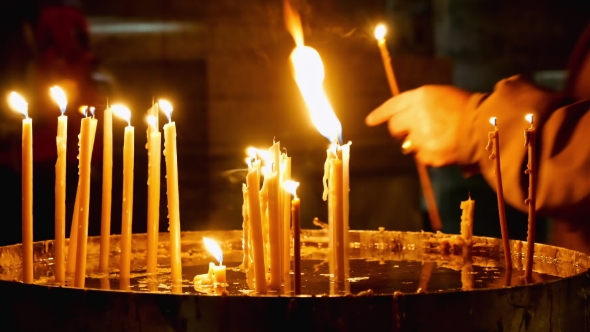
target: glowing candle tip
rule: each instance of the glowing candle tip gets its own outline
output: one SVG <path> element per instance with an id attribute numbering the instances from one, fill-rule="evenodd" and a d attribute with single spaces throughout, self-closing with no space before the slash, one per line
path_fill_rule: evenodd
<path id="1" fill-rule="evenodd" d="M 529 114 L 525 115 L 526 122 L 527 120 L 532 126 L 533 124 L 533 114 Z"/>
<path id="2" fill-rule="evenodd" d="M 171 116 L 173 109 L 173 108 L 170 102 L 166 100 L 162 99 L 161 98 L 158 102 L 159 106 L 161 109 L 165 114 L 170 122 L 171 122 Z"/>
<path id="3" fill-rule="evenodd" d="M 57 86 L 54 86 L 50 88 L 50 92 L 53 99 L 58 105 L 60 109 L 62 116 L 65 112 L 67 107 L 67 100 L 66 96 L 64 92 L 61 88 Z"/>
<path id="4" fill-rule="evenodd" d="M 23 97 L 21 97 L 18 93 L 14 92 L 11 92 L 9 96 L 9 103 L 11 108 L 16 111 L 22 114 L 27 118 L 28 118 L 28 104 Z"/>
<path id="5" fill-rule="evenodd" d="M 217 242 L 213 240 L 206 237 L 203 237 L 203 241 L 207 250 L 212 254 L 219 263 L 219 265 L 221 265 L 223 260 L 223 256 L 222 251 L 220 247 Z"/>
<path id="6" fill-rule="evenodd" d="M 491 117 L 489 120 L 490 124 L 494 126 L 497 126 L 497 118 L 495 117 Z"/>
<path id="7" fill-rule="evenodd" d="M 116 104 L 117 105 L 112 105 L 111 108 L 113 111 L 113 113 L 127 121 L 128 125 L 130 126 L 131 111 L 126 107 L 122 105 Z"/>
<path id="8" fill-rule="evenodd" d="M 374 33 L 374 35 L 377 40 L 381 40 L 385 37 L 387 30 L 385 26 L 386 25 L 380 24 L 376 26 Z"/>
<path id="9" fill-rule="evenodd" d="M 155 129 L 157 129 L 156 126 L 157 121 L 156 117 L 152 115 L 148 115 L 147 117 L 147 121 L 149 126 Z"/>
<path id="10" fill-rule="evenodd" d="M 296 189 L 297 189 L 300 183 L 290 180 L 286 180 L 288 181 L 285 181 L 284 185 L 283 185 L 286 191 L 292 194 L 295 198 L 297 197 L 296 193 Z"/>

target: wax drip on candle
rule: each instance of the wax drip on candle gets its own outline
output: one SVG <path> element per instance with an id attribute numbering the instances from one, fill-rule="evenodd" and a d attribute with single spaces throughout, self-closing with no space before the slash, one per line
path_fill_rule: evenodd
<path id="1" fill-rule="evenodd" d="M 50 92 L 53 99 L 58 105 L 60 109 L 61 113 L 63 116 L 65 112 L 67 107 L 67 99 L 65 94 L 63 90 L 57 86 L 54 86 L 50 88 Z"/>

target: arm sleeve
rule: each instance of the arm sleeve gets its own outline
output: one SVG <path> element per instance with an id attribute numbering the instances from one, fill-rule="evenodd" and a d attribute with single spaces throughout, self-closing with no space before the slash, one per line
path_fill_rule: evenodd
<path id="1" fill-rule="evenodd" d="M 489 121 L 490 117 L 496 117 L 499 130 L 502 178 L 505 202 L 525 212 L 528 206 L 523 202 L 528 195 L 528 176 L 524 173 L 527 161 L 527 150 L 524 144 L 524 130 L 529 126 L 524 117 L 529 113 L 534 114 L 536 131 L 537 173 L 537 199 L 536 206 L 540 215 L 546 216 L 562 220 L 577 221 L 583 220 L 590 212 L 590 101 L 586 100 L 575 101 L 569 100 L 561 94 L 546 91 L 535 86 L 518 75 L 498 82 L 492 94 L 472 94 L 468 107 L 467 116 L 463 118 L 462 131 L 459 135 L 461 144 L 458 149 L 458 163 L 463 166 L 476 166 L 490 185 L 496 189 L 493 161 L 489 159 L 490 152 L 485 150 L 488 139 L 488 134 L 493 128 Z"/>

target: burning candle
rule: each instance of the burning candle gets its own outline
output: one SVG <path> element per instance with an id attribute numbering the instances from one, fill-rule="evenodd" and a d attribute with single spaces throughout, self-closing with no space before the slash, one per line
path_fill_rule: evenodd
<path id="1" fill-rule="evenodd" d="M 85 281 L 88 226 L 90 195 L 91 157 L 92 157 L 93 145 L 97 123 L 96 119 L 88 117 L 88 111 L 91 108 L 85 108 L 85 117 L 81 120 L 79 163 L 79 176 L 78 191 L 79 197 L 78 206 L 76 211 L 78 224 L 77 230 L 76 263 L 74 281 L 74 287 L 84 287 Z"/>
<path id="2" fill-rule="evenodd" d="M 535 139 L 536 132 L 533 122 L 533 114 L 528 114 L 524 117 L 530 124 L 529 128 L 525 129 L 524 133 L 525 139 L 525 145 L 528 150 L 528 161 L 525 173 L 529 175 L 529 184 L 528 197 L 525 201 L 525 204 L 528 204 L 528 224 L 527 245 L 527 249 L 525 271 L 525 281 L 529 284 L 532 280 L 532 273 L 534 253 L 535 234 L 536 222 L 536 175 L 537 169 L 535 151 L 536 146 Z"/>
<path id="3" fill-rule="evenodd" d="M 32 119 L 28 117 L 28 104 L 21 96 L 12 91 L 9 97 L 9 103 L 12 108 L 25 116 L 22 123 L 22 218 L 22 255 L 23 277 L 23 282 L 28 283 L 32 283 L 34 279 L 33 274 L 33 203 L 33 162 L 32 139 Z"/>
<path id="4" fill-rule="evenodd" d="M 488 144 L 485 150 L 492 151 L 488 159 L 495 160 L 496 187 L 497 191 L 497 198 L 499 215 L 501 230 L 505 260 L 505 266 L 507 270 L 512 270 L 512 261 L 510 251 L 510 247 L 507 222 L 506 218 L 504 197 L 503 196 L 503 188 L 501 172 L 500 151 L 499 146 L 500 142 L 499 133 L 497 125 L 497 118 L 495 117 L 490 118 L 490 123 L 494 126 L 493 130 L 488 133 Z"/>
<path id="5" fill-rule="evenodd" d="M 214 240 L 204 237 L 203 236 L 203 241 L 207 249 L 215 258 L 219 264 L 218 266 L 212 265 L 210 263 L 210 276 L 211 274 L 211 269 L 213 270 L 212 272 L 213 276 L 214 284 L 220 284 L 222 285 L 227 284 L 226 277 L 226 267 L 222 264 L 223 256 L 222 251 L 219 245 Z"/>
<path id="6" fill-rule="evenodd" d="M 385 37 L 387 30 L 384 24 L 380 24 L 376 26 L 374 34 L 377 40 L 387 78 L 393 96 L 399 95 L 399 89 L 391 63 L 391 60 L 389 52 L 387 48 Z"/>
<path id="7" fill-rule="evenodd" d="M 112 196 L 112 168 L 113 164 L 112 155 L 112 109 L 107 106 L 107 108 L 104 112 L 103 129 L 103 167 L 102 190 L 101 223 L 101 241 L 99 267 L 100 271 L 104 272 L 108 272 L 109 262 L 110 240 L 111 218 Z"/>
<path id="8" fill-rule="evenodd" d="M 65 282 L 65 227 L 66 193 L 66 163 L 67 141 L 67 116 L 64 115 L 67 105 L 67 100 L 64 91 L 56 86 L 49 89 L 54 100 L 59 106 L 61 114 L 58 118 L 58 124 L 56 141 L 57 149 L 57 153 L 55 187 L 55 237 L 54 256 L 55 266 L 54 273 L 56 282 L 61 283 Z"/>
<path id="9" fill-rule="evenodd" d="M 442 229 L 442 223 L 439 212 L 427 167 L 416 159 L 415 161 L 419 177 L 420 182 L 427 207 L 432 230 L 436 231 Z M 387 31 L 384 25 L 380 24 L 375 29 L 375 37 L 377 40 L 388 82 L 392 95 L 393 96 L 397 96 L 400 92 L 391 61 L 390 55 L 387 48 L 385 37 Z M 407 150 L 411 145 L 411 141 L 407 140 L 402 143 L 402 151 Z"/>
<path id="10" fill-rule="evenodd" d="M 282 208 L 283 216 L 283 223 L 282 232 L 283 236 L 282 245 L 283 273 L 285 292 L 289 292 L 291 283 L 290 279 L 291 263 L 291 231 L 291 201 L 290 199 L 291 193 L 287 191 L 284 184 L 291 180 L 291 159 L 285 152 L 281 156 L 281 182 L 282 184 L 281 189 L 283 209 Z"/>
<path id="11" fill-rule="evenodd" d="M 171 116 L 173 109 L 171 104 L 164 100 L 159 100 L 159 106 L 166 115 L 169 122 L 164 127 L 164 154 L 166 162 L 167 195 L 168 201 L 168 215 L 169 219 L 171 272 L 172 284 L 182 281 L 181 250 L 179 204 L 178 175 L 176 137 L 176 129 L 175 122 L 171 122 Z"/>
<path id="12" fill-rule="evenodd" d="M 300 234 L 301 230 L 300 223 L 300 200 L 296 194 L 296 190 L 300 183 L 289 180 L 284 183 L 285 190 L 294 196 L 291 202 L 291 213 L 293 237 L 293 259 L 294 281 L 294 289 L 295 295 L 301 294 L 301 253 Z"/>
<path id="13" fill-rule="evenodd" d="M 123 106 L 119 105 L 113 105 L 112 110 L 118 116 L 127 121 L 128 125 L 125 129 L 123 152 L 123 191 L 122 214 L 122 220 L 120 244 L 121 248 L 119 267 L 120 270 L 119 275 L 120 279 L 125 280 L 130 277 L 130 262 L 131 248 L 132 226 L 133 198 L 134 155 L 134 128 L 130 124 L 130 120 L 131 114 L 130 110 Z"/>
<path id="14" fill-rule="evenodd" d="M 160 168 L 161 134 L 157 128 L 157 117 L 150 114 L 147 119 L 149 128 L 148 141 L 148 207 L 147 220 L 148 224 L 147 229 L 147 273 L 155 276 L 157 264 L 157 253 L 159 229 L 159 214 L 160 192 Z"/>
<path id="15" fill-rule="evenodd" d="M 279 161 L 280 157 L 280 147 L 279 142 L 275 142 L 269 149 L 269 158 L 264 177 L 264 185 L 266 188 L 268 196 L 267 207 L 269 246 L 270 260 L 270 278 L 269 287 L 273 290 L 279 291 L 281 287 L 282 276 L 282 271 L 281 254 L 282 250 L 281 243 L 282 239 L 281 232 L 283 221 L 281 210 L 279 191 L 280 190 L 279 181 L 280 165 Z"/>
<path id="16" fill-rule="evenodd" d="M 328 200 L 329 233 L 331 250 L 330 269 L 330 274 L 334 276 L 334 281 L 344 281 L 347 277 L 346 259 L 348 246 L 347 242 L 349 206 L 348 208 L 349 182 L 348 164 L 349 160 L 349 143 L 343 146 L 339 146 L 342 127 L 331 106 L 323 90 L 324 70 L 320 55 L 313 48 L 305 46 L 297 46 L 291 55 L 291 59 L 295 68 L 295 79 L 310 111 L 312 121 L 320 133 L 332 143 L 327 152 L 324 177 L 324 200 Z"/>
<path id="17" fill-rule="evenodd" d="M 248 218 L 250 227 L 252 258 L 254 268 L 255 290 L 260 294 L 265 294 L 267 290 L 266 279 L 266 269 L 264 255 L 264 251 L 262 227 L 262 222 L 259 193 L 260 187 L 260 180 L 259 176 L 260 168 L 260 159 L 253 162 L 248 159 L 248 172 L 246 178 L 246 183 L 248 211 Z"/>

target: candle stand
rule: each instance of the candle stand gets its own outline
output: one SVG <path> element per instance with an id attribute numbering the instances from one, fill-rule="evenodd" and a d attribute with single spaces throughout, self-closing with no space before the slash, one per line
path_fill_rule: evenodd
<path id="1" fill-rule="evenodd" d="M 349 231 L 351 276 L 347 295 L 330 295 L 329 291 L 313 294 L 305 284 L 311 280 L 325 280 L 327 290 L 330 277 L 308 273 L 302 276 L 302 295 L 282 294 L 255 295 L 248 292 L 220 292 L 216 295 L 198 294 L 192 287 L 192 276 L 185 273 L 192 267 L 206 264 L 214 259 L 206 254 L 201 240 L 205 236 L 214 239 L 221 245 L 228 270 L 242 261 L 241 246 L 242 231 L 204 231 L 181 233 L 183 278 L 188 280 L 180 294 L 172 294 L 165 284 L 159 285 L 155 293 L 140 285 L 129 291 L 111 290 L 48 285 L 53 279 L 53 241 L 34 242 L 34 284 L 22 284 L 22 249 L 20 244 L 0 247 L 0 291 L 6 304 L 0 312 L 3 330 L 52 331 L 280 331 L 448 331 L 452 330 L 505 331 L 527 330 L 532 331 L 577 331 L 590 324 L 588 293 L 590 278 L 587 272 L 588 256 L 571 250 L 535 243 L 534 272 L 551 277 L 525 285 L 523 280 L 513 276 L 511 286 L 505 288 L 500 273 L 494 280 L 494 273 L 504 265 L 502 240 L 474 236 L 472 250 L 466 255 L 441 253 L 441 245 L 453 237 L 442 233 L 381 231 Z M 320 262 L 313 267 L 321 269 L 322 260 L 327 257 L 327 233 L 322 230 L 302 230 L 302 259 Z M 399 283 L 413 289 L 421 285 L 428 290 L 381 293 L 377 290 L 388 280 L 369 272 L 362 278 L 354 275 L 355 268 L 367 266 L 377 269 L 381 266 L 399 281 L 418 282 L 414 285 Z M 131 271 L 145 271 L 147 238 L 145 234 L 133 234 Z M 98 279 L 100 237 L 89 237 L 86 287 L 92 284 L 89 279 Z M 525 242 L 511 241 L 514 272 L 521 275 L 527 247 Z M 169 265 L 169 233 L 159 233 L 158 266 Z M 118 280 L 116 267 L 120 248 L 118 234 L 111 237 L 111 281 Z M 478 289 L 472 271 L 490 271 L 489 283 L 496 284 L 495 288 Z M 453 277 L 444 282 L 439 280 L 441 267 L 462 271 L 461 278 Z M 396 268 L 403 265 L 418 268 L 416 275 L 406 274 Z M 442 283 L 459 285 L 458 289 L 439 291 Z M 228 273 L 228 290 L 235 285 Z"/>

